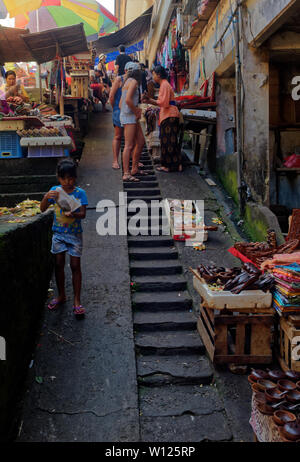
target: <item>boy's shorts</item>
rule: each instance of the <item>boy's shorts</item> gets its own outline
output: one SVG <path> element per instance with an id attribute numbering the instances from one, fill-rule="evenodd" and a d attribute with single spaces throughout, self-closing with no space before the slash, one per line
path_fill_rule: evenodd
<path id="1" fill-rule="evenodd" d="M 83 243 L 82 234 L 71 234 L 53 233 L 51 252 L 54 255 L 66 252 L 71 256 L 81 258 L 82 254 Z"/>

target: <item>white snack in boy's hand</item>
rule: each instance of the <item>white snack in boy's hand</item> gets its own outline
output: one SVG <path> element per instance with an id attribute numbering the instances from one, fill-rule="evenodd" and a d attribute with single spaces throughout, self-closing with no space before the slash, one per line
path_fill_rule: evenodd
<path id="1" fill-rule="evenodd" d="M 68 194 L 60 187 L 59 187 L 55 190 L 59 192 L 59 196 L 57 200 L 57 202 L 61 209 L 66 212 L 73 212 L 79 208 L 81 207 L 81 202 L 77 200 L 72 196 Z"/>

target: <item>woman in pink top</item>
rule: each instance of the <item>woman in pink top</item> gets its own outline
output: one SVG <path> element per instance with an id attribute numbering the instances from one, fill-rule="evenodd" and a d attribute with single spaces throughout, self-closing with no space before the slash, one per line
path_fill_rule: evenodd
<path id="1" fill-rule="evenodd" d="M 158 171 L 167 172 L 178 171 L 182 171 L 182 165 L 181 152 L 178 141 L 179 131 L 179 121 L 180 114 L 175 102 L 173 89 L 167 80 L 167 71 L 161 66 L 155 66 L 153 73 L 153 80 L 160 85 L 158 100 L 150 99 L 146 93 L 143 98 L 143 102 L 155 105 L 160 107 L 160 114 L 159 118 L 161 149 L 161 166 L 157 168 Z"/>

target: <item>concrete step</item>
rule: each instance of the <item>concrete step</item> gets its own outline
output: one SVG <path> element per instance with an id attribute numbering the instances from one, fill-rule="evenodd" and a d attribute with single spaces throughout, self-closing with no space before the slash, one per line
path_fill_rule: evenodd
<path id="1" fill-rule="evenodd" d="M 135 310 L 146 311 L 158 311 L 177 310 L 181 311 L 188 310 L 192 308 L 192 299 L 187 291 L 180 292 L 158 292 L 154 293 L 148 292 L 137 292 L 132 295 L 132 302 Z"/>
<path id="2" fill-rule="evenodd" d="M 163 198 L 159 195 L 155 196 L 155 195 L 148 196 L 146 195 L 140 196 L 134 195 L 136 196 L 128 196 L 128 204 L 133 201 L 138 201 L 142 200 L 147 203 L 149 204 L 153 201 L 155 200 L 155 201 L 159 200 L 160 202 L 162 199 Z"/>
<path id="3" fill-rule="evenodd" d="M 182 266 L 177 260 L 173 261 L 171 260 L 167 261 L 159 260 L 154 260 L 150 261 L 134 261 L 130 262 L 130 274 L 133 276 L 159 275 L 182 274 Z"/>
<path id="4" fill-rule="evenodd" d="M 144 189 L 150 188 L 154 188 L 158 187 L 158 182 L 156 181 L 140 181 L 138 184 L 137 182 L 123 181 L 124 189 L 124 190 L 138 188 L 146 188 Z"/>
<path id="5" fill-rule="evenodd" d="M 159 357 L 150 355 L 148 356 L 139 356 L 137 359 L 137 369 L 138 379 L 140 383 L 146 386 L 164 386 L 172 384 L 173 385 L 205 385 L 210 384 L 213 378 L 213 369 L 208 359 L 204 356 L 197 357 L 193 356 L 178 355 Z M 195 408 L 201 408 L 201 404 L 198 402 Z"/>
<path id="6" fill-rule="evenodd" d="M 145 165 L 152 165 L 152 160 L 148 157 L 150 156 L 145 156 L 147 157 L 141 157 L 140 162 L 141 163 Z M 132 161 L 130 161 L 130 166 L 132 165 Z"/>
<path id="7" fill-rule="evenodd" d="M 170 232 L 169 225 L 167 224 L 155 226 L 150 225 L 145 227 L 146 226 L 141 226 L 137 225 L 134 223 L 129 223 L 128 226 L 127 230 L 129 235 L 132 236 L 151 236 L 170 235 Z"/>
<path id="8" fill-rule="evenodd" d="M 147 247 L 174 246 L 174 240 L 169 236 L 129 236 L 128 239 L 128 244 L 129 248 L 134 247 L 143 247 L 143 248 Z"/>
<path id="9" fill-rule="evenodd" d="M 135 346 L 138 353 L 145 355 L 159 355 L 164 356 L 185 354 L 183 355 L 201 355 L 205 353 L 205 349 L 197 330 L 193 331 L 185 331 L 187 330 L 180 331 L 176 331 L 148 332 L 136 333 L 135 338 Z"/>
<path id="10" fill-rule="evenodd" d="M 197 327 L 196 323 L 196 319 L 191 312 L 186 310 L 187 311 L 168 311 L 146 312 L 135 311 L 133 316 L 134 320 L 134 326 L 135 330 L 139 332 L 144 331 L 156 331 L 189 330 L 195 330 Z"/>
<path id="11" fill-rule="evenodd" d="M 141 175 L 137 174 L 136 177 L 142 180 L 143 184 L 145 182 L 157 182 L 157 179 L 155 175 L 151 174 L 144 176 L 146 175 Z M 124 182 L 122 183 L 126 184 L 129 182 Z M 132 183 L 135 184 L 137 183 Z"/>
<path id="12" fill-rule="evenodd" d="M 131 224 L 134 223 L 130 220 L 138 220 L 138 219 L 141 214 L 141 217 L 138 222 L 139 226 L 153 226 L 153 228 L 157 228 L 158 225 L 168 227 L 168 219 L 166 216 L 158 215 L 151 216 L 151 214 L 147 215 L 144 211 L 142 215 L 140 212 L 135 212 L 127 216 L 127 223 L 131 222 Z"/>
<path id="13" fill-rule="evenodd" d="M 156 198 L 156 196 L 160 196 L 160 189 L 156 188 L 146 187 L 148 188 L 139 188 L 138 186 L 134 188 L 127 188 L 124 183 L 124 190 L 127 194 L 129 200 L 132 196 L 142 198 L 145 196 L 148 197 L 153 196 L 153 198 Z"/>
<path id="14" fill-rule="evenodd" d="M 160 292 L 167 291 L 165 292 L 177 291 L 181 291 L 186 290 L 187 286 L 187 282 L 183 275 L 168 275 L 164 276 L 136 276 L 131 280 L 137 284 L 137 290 L 145 292 Z"/>
<path id="15" fill-rule="evenodd" d="M 133 247 L 129 249 L 129 256 L 131 260 L 151 260 L 155 259 L 170 260 L 174 260 L 178 258 L 178 252 L 176 248 L 169 247 L 145 248 L 137 247 Z"/>

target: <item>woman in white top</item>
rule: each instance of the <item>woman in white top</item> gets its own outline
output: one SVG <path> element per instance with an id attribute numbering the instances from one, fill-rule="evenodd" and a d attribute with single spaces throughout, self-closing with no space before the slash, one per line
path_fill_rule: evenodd
<path id="1" fill-rule="evenodd" d="M 138 106 L 140 97 L 139 92 L 139 88 L 142 74 L 138 63 L 127 63 L 124 70 L 128 70 L 127 79 L 122 90 L 122 95 L 120 103 L 120 119 L 121 123 L 124 128 L 125 145 L 123 153 L 123 181 L 139 182 L 140 180 L 134 176 L 143 174 L 139 170 L 139 161 L 141 153 L 145 143 L 144 135 L 139 121 L 143 112 Z M 132 154 L 132 170 L 130 171 L 129 163 Z"/>

